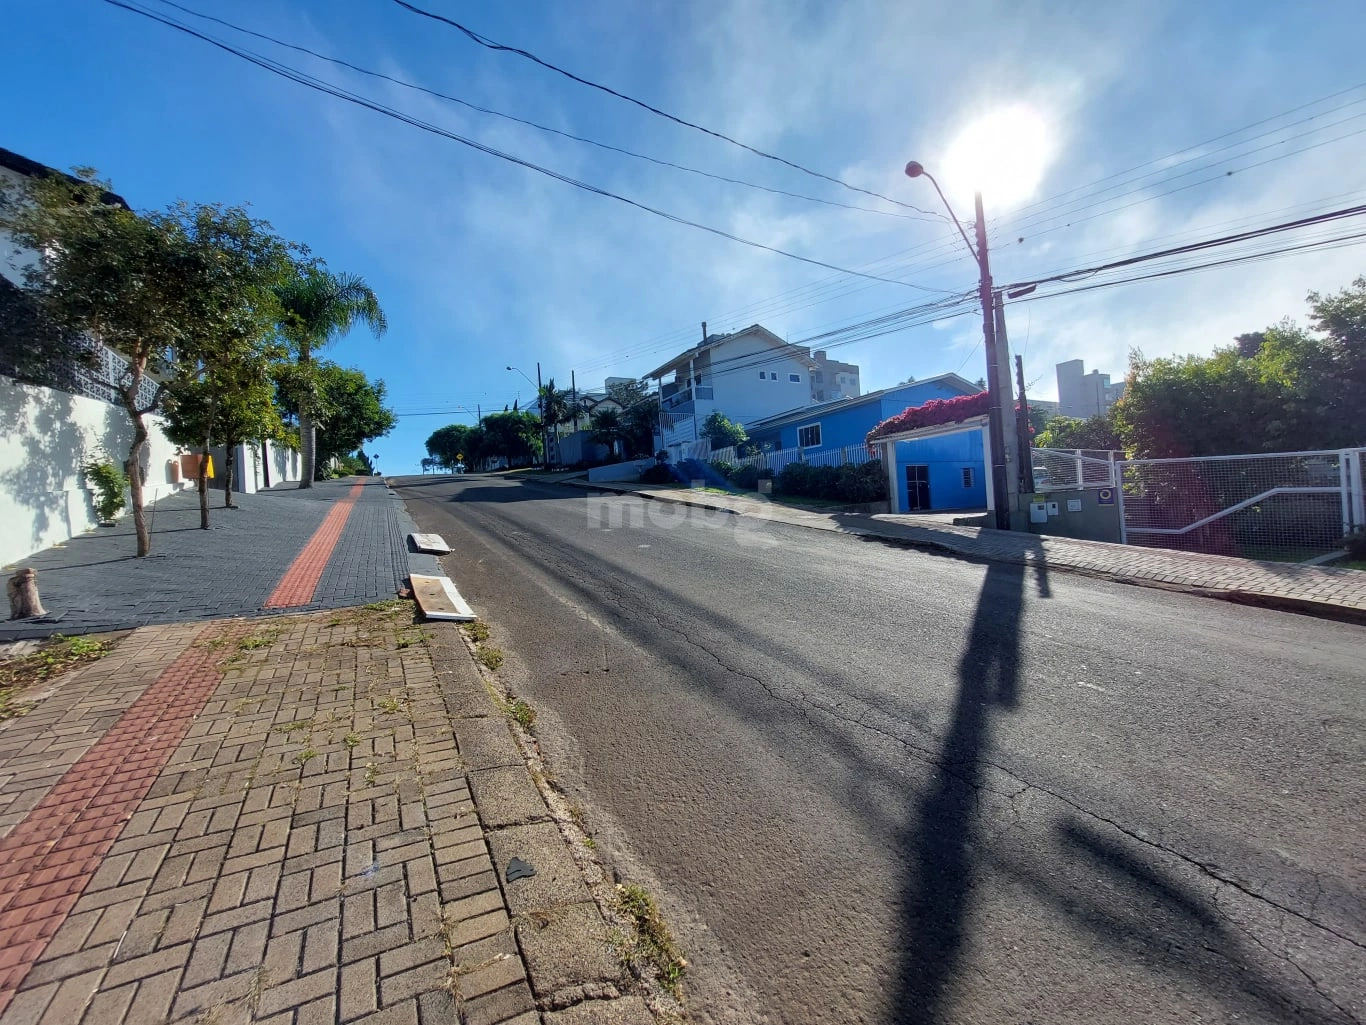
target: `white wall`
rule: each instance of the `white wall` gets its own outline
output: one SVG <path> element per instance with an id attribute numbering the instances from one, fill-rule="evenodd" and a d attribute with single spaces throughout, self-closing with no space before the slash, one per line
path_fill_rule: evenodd
<path id="1" fill-rule="evenodd" d="M 704 374 L 703 386 L 712 385 L 714 406 L 733 421 L 745 424 L 770 416 L 809 405 L 811 401 L 810 371 L 802 361 L 791 357 L 773 358 L 776 351 L 768 341 L 755 334 L 739 334 L 714 347 L 695 372 Z M 794 374 L 799 378 L 795 382 L 789 379 Z M 758 378 L 761 371 L 766 375 L 763 379 Z"/>
<path id="2" fill-rule="evenodd" d="M 132 427 L 122 407 L 53 389 L 22 384 L 0 376 L 0 565 L 8 565 L 55 543 L 61 542 L 96 525 L 93 497 L 80 466 L 103 456 L 122 466 L 132 440 Z M 158 417 L 147 417 L 150 433 L 145 494 L 148 502 L 188 486 L 187 482 L 173 483 L 169 467 L 179 449 L 163 435 Z"/>

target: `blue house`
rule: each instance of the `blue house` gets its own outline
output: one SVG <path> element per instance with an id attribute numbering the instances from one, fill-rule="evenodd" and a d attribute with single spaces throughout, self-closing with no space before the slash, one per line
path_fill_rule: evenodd
<path id="1" fill-rule="evenodd" d="M 933 399 L 949 399 L 981 392 L 976 385 L 953 372 L 855 397 L 795 409 L 746 424 L 750 438 L 766 448 L 820 450 L 863 444 L 869 431 L 879 423 L 909 407 L 920 405 Z"/>
<path id="2" fill-rule="evenodd" d="M 890 447 L 894 449 L 891 474 L 892 512 L 974 510 L 988 508 L 988 499 L 984 424 L 972 428 L 909 440 L 896 440 Z"/>

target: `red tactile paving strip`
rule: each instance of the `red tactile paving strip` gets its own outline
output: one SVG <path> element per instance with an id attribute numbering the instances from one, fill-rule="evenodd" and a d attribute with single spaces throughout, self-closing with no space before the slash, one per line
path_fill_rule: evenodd
<path id="1" fill-rule="evenodd" d="M 42 954 L 137 807 L 222 679 L 212 651 L 200 643 L 219 628 L 210 627 L 170 664 L 116 722 L 68 771 L 0 845 L 0 1013 L 7 1007 L 21 981 Z"/>
<path id="2" fill-rule="evenodd" d="M 291 564 L 264 605 L 264 608 L 282 608 L 302 606 L 312 603 L 319 582 L 362 488 L 365 484 L 357 483 L 329 512 L 303 549 Z"/>

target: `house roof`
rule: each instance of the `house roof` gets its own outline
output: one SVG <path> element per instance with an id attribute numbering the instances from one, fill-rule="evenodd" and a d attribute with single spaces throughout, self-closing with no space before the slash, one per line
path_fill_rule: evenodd
<path id="1" fill-rule="evenodd" d="M 790 349 L 792 357 L 802 361 L 812 368 L 816 367 L 816 361 L 811 357 L 809 348 L 788 343 L 772 332 L 757 323 L 736 332 L 708 335 L 702 343 L 677 355 L 660 367 L 644 375 L 647 378 L 661 378 L 665 374 L 686 364 L 703 353 L 729 340 L 745 335 L 754 334 L 776 349 Z"/>
<path id="2" fill-rule="evenodd" d="M 0 146 L 0 166 L 23 176 L 33 178 L 44 178 L 54 174 L 59 174 L 73 182 L 79 181 L 75 177 L 56 170 L 29 158 Z M 129 208 L 128 203 L 120 196 L 111 192 L 105 192 L 102 196 L 103 203 Z"/>
<path id="3" fill-rule="evenodd" d="M 887 394 L 918 386 L 940 382 L 958 387 L 964 394 L 974 394 L 982 390 L 956 373 L 946 373 L 932 377 L 871 392 L 855 397 L 841 399 L 797 408 L 759 420 L 747 425 L 747 430 L 751 432 L 774 429 L 796 422 L 878 401 Z"/>

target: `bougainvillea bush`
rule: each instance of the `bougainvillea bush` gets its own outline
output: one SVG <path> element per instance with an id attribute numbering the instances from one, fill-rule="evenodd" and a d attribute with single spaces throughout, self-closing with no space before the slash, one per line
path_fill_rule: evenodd
<path id="1" fill-rule="evenodd" d="M 990 406 L 989 392 L 984 391 L 975 394 L 944 400 L 935 399 L 918 406 L 908 408 L 902 412 L 878 424 L 866 435 L 866 442 L 870 444 L 882 437 L 928 427 L 959 422 L 988 413 Z"/>

